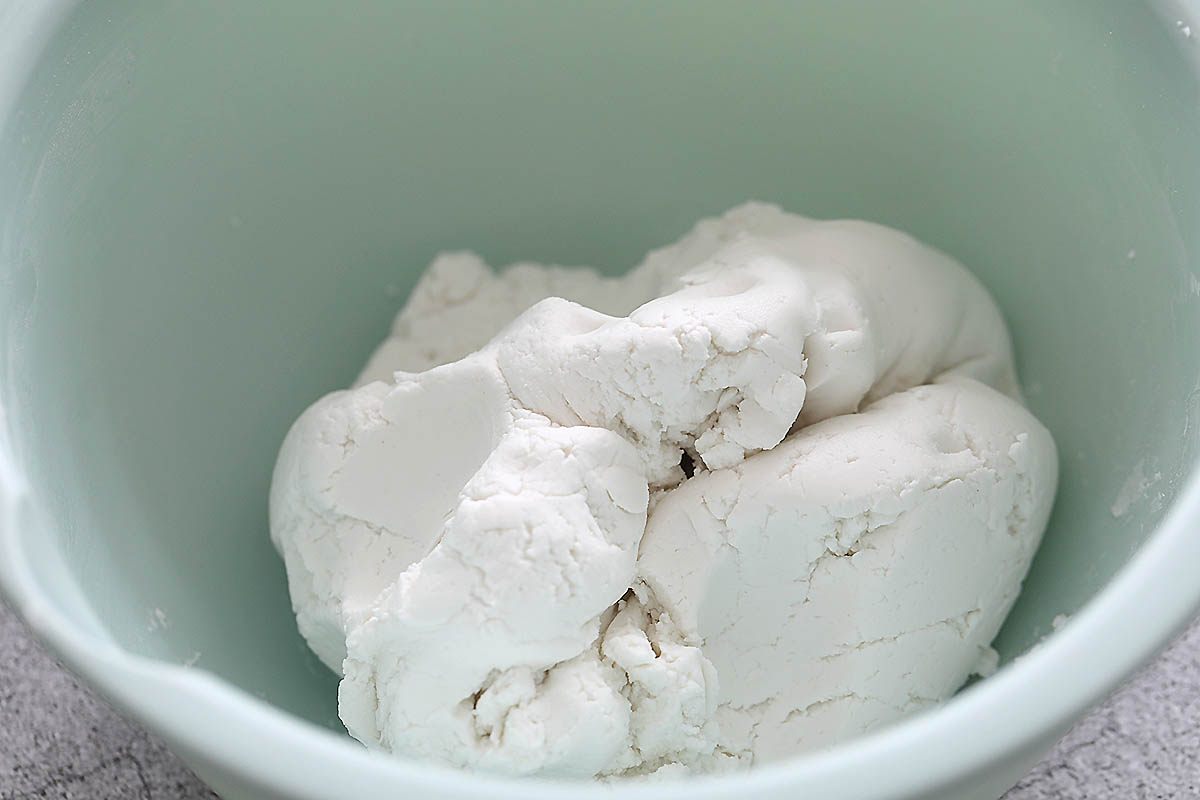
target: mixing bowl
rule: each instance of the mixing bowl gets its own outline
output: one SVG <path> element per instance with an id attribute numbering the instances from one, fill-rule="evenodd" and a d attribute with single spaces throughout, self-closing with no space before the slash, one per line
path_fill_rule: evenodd
<path id="1" fill-rule="evenodd" d="M 495 264 L 522 258 L 623 270 L 700 218 L 752 197 L 818 217 L 865 217 L 909 231 L 969 264 L 994 294 L 1010 320 L 1030 406 L 1055 434 L 1063 461 L 1057 508 L 1021 598 L 997 643 L 1004 667 L 940 708 L 841 746 L 729 777 L 626 787 L 628 797 L 996 798 L 1081 714 L 1166 641 L 1200 603 L 1200 259 L 1200 3 L 1032 0 L 799 2 L 361 2 L 108 0 L 102 3 L 0 1 L 0 300 L 3 431 L 0 585 L 35 631 L 99 691 L 161 736 L 226 798 L 322 798 L 610 796 L 602 787 L 501 780 L 368 753 L 346 736 L 335 715 L 336 680 L 305 648 L 290 612 L 283 567 L 267 540 L 266 493 L 276 450 L 289 424 L 316 396 L 350 381 L 422 268 L 441 247 L 473 247 Z"/>

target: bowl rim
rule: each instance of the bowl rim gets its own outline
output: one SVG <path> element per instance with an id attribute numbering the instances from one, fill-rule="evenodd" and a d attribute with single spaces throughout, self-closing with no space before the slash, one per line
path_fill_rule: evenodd
<path id="1" fill-rule="evenodd" d="M 1200 562 L 1200 461 L 1191 464 L 1184 486 L 1153 533 L 1117 573 L 1064 627 L 989 679 L 966 690 L 949 703 L 848 743 L 736 774 L 622 786 L 625 796 L 648 800 L 793 794 L 798 790 L 850 800 L 881 800 L 953 785 L 1062 731 L 1167 643 L 1200 607 L 1200 584 L 1193 565 Z M 611 790 L 599 784 L 520 780 L 483 776 L 369 752 L 349 739 L 302 720 L 205 671 L 129 653 L 68 616 L 43 594 L 21 539 L 38 502 L 13 455 L 4 408 L 0 404 L 0 590 L 43 642 L 113 703 L 160 736 L 203 773 L 234 778 L 243 784 L 297 798 L 386 797 L 402 787 L 429 797 L 491 798 L 506 791 L 524 797 L 611 798 Z M 79 0 L 0 0 L 0 133 L 4 128 L 42 49 Z M 1165 24 L 1200 8 L 1200 0 L 1168 0 L 1154 8 Z"/>

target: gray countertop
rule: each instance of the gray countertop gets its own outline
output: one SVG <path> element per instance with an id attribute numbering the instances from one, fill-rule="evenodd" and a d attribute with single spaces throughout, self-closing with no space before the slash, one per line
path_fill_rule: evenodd
<path id="1" fill-rule="evenodd" d="M 87 690 L 31 637 L 13 612 L 0 603 L 0 800 L 39 798 L 94 800 L 207 800 L 216 797 L 154 737 L 122 717 Z M 1199 620 L 1162 655 L 1077 726 L 1004 800 L 1102 800 L 1106 798 L 1158 800 L 1188 800 L 1200 797 L 1200 624 Z"/>

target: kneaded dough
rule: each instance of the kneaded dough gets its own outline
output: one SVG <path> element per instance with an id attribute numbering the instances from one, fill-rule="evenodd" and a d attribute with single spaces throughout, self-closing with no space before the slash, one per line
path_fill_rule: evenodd
<path id="1" fill-rule="evenodd" d="M 951 696 L 980 661 L 1016 596 L 1049 515 L 1058 468 L 1052 437 L 1020 403 L 1007 331 L 987 292 L 960 265 L 899 232 L 865 222 L 809 220 L 757 203 L 705 221 L 622 278 L 524 263 L 496 274 L 471 253 L 442 256 L 428 271 L 353 388 L 318 400 L 294 425 L 281 450 L 271 491 L 271 535 L 286 564 L 298 625 L 314 651 L 342 677 L 338 709 L 351 734 L 370 746 L 504 773 L 578 777 L 720 771 L 825 746 Z"/>

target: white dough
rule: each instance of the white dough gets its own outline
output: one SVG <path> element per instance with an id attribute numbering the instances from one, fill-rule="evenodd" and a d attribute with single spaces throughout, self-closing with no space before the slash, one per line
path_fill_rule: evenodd
<path id="1" fill-rule="evenodd" d="M 1045 429 L 1017 402 L 971 379 L 953 378 L 947 382 L 917 387 L 879 400 L 860 414 L 843 415 L 803 428 L 776 448 L 728 469 L 701 474 L 669 493 L 657 506 L 643 538 L 638 563 L 640 576 L 689 642 L 700 643 L 724 687 L 717 716 L 723 741 L 762 762 L 867 731 L 908 711 L 933 705 L 953 693 L 978 664 L 1012 605 L 1048 517 L 1056 479 L 1053 443 Z"/>
<path id="2" fill-rule="evenodd" d="M 271 490 L 271 537 L 285 560 L 298 626 L 318 656 L 342 675 L 338 709 L 351 734 L 373 747 L 501 773 L 578 777 L 717 772 L 830 744 L 948 698 L 991 653 L 988 646 L 1012 605 L 1045 526 L 1056 485 L 1057 461 L 1052 438 L 1020 403 L 1006 328 L 988 294 L 960 265 L 897 231 L 863 222 L 807 220 L 758 203 L 701 223 L 677 244 L 655 251 L 625 278 L 523 263 L 496 274 L 471 253 L 444 255 L 432 264 L 354 388 L 323 397 L 296 421 L 281 450 Z"/>

